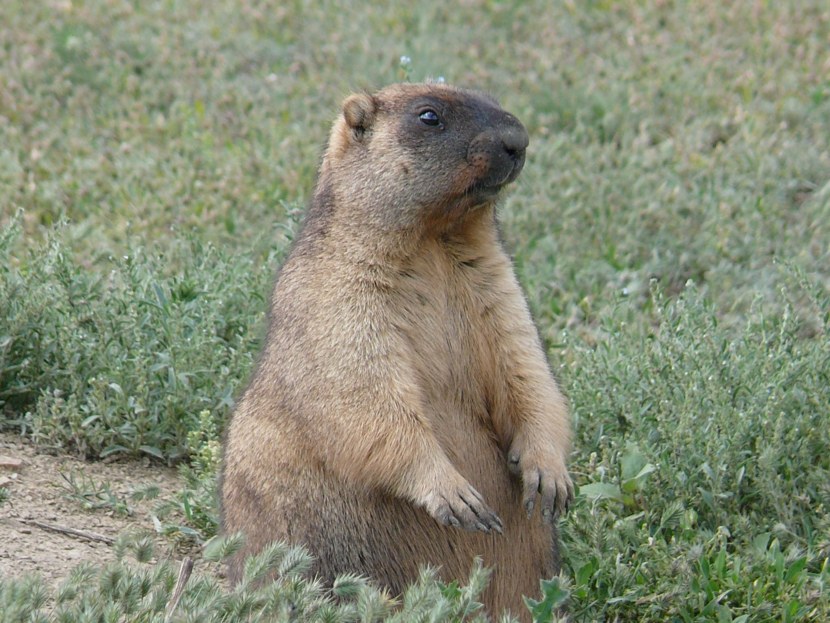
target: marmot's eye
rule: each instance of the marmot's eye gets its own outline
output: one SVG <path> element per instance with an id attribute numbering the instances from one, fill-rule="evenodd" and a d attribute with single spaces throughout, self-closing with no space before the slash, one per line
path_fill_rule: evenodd
<path id="1" fill-rule="evenodd" d="M 419 118 L 424 125 L 433 126 L 437 126 L 441 123 L 439 118 L 436 112 L 430 109 L 424 111 L 419 114 Z"/>

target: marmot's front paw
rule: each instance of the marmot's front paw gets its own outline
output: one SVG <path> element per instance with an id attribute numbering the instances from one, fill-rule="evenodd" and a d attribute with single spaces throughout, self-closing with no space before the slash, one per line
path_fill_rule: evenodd
<path id="1" fill-rule="evenodd" d="M 574 496 L 574 488 L 561 452 L 554 448 L 542 450 L 523 447 L 517 438 L 508 453 L 508 466 L 514 474 L 521 476 L 523 484 L 523 505 L 529 517 L 531 517 L 535 506 L 537 494 L 541 497 L 541 514 L 544 521 L 551 523 L 561 515 L 566 513 Z"/>
<path id="2" fill-rule="evenodd" d="M 487 533 L 494 531 L 501 534 L 503 529 L 502 522 L 496 513 L 486 505 L 482 497 L 467 481 L 462 479 L 457 486 L 432 492 L 427 498 L 425 505 L 427 511 L 440 523 L 447 526 L 453 526 L 472 531 L 477 530 Z"/>

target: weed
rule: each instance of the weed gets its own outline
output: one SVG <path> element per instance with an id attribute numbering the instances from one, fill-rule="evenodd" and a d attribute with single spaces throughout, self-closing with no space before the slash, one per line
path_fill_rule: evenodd
<path id="1" fill-rule="evenodd" d="M 242 582 L 229 593 L 210 575 L 197 573 L 186 585 L 175 612 L 175 620 L 213 622 L 233 620 L 306 621 L 385 621 L 401 623 L 419 620 L 442 622 L 482 622 L 486 620 L 476 597 L 486 585 L 488 574 L 479 563 L 473 568 L 467 585 L 445 585 L 438 582 L 433 571 L 425 570 L 399 602 L 364 579 L 353 575 L 339 576 L 330 592 L 325 590 L 317 579 L 307 575 L 313 559 L 301 548 L 276 542 L 248 561 Z M 176 578 L 174 569 L 168 561 L 152 564 L 153 550 L 151 539 L 139 537 L 121 537 L 116 545 L 118 562 L 103 566 L 81 565 L 54 591 L 50 591 L 37 578 L 0 579 L 0 608 L 6 621 L 80 621 L 96 615 L 96 620 L 162 620 L 171 600 Z M 236 551 L 241 543 L 237 537 L 212 541 L 206 551 L 207 559 L 219 561 Z M 544 601 L 556 608 L 566 593 L 549 591 Z M 136 562 L 128 561 L 129 552 Z"/>
<path id="2" fill-rule="evenodd" d="M 5 422 L 5 427 L 14 426 L 44 446 L 69 448 L 88 458 L 118 455 L 148 456 L 174 463 L 187 457 L 187 435 L 198 426 L 198 414 L 207 408 L 214 418 L 224 418 L 233 403 L 232 397 L 239 380 L 249 369 L 258 338 L 256 327 L 262 316 L 250 313 L 251 300 L 261 309 L 261 291 L 267 290 L 264 271 L 253 275 L 250 259 L 232 259 L 191 239 L 169 254 L 156 254 L 137 247 L 133 255 L 115 260 L 107 276 L 91 274 L 71 259 L 58 232 L 43 246 L 32 249 L 23 266 L 16 268 L 6 261 L 0 271 L 0 303 L 3 313 L 4 352 L 9 362 L 4 368 L 0 399 L 22 415 Z M 178 255 L 196 262 L 180 272 L 166 277 L 166 268 Z"/>
<path id="3" fill-rule="evenodd" d="M 106 510 L 121 516 L 127 516 L 132 515 L 132 509 L 125 498 L 115 493 L 112 489 L 112 485 L 107 481 L 98 481 L 82 472 L 71 471 L 59 473 L 64 483 L 60 487 L 64 490 L 64 497 L 78 503 L 86 510 Z"/>

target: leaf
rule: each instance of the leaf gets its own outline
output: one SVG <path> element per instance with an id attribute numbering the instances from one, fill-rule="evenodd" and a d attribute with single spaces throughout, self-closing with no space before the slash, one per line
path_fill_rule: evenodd
<path id="1" fill-rule="evenodd" d="M 771 534 L 770 532 L 765 532 L 755 536 L 752 540 L 752 547 L 758 554 L 762 554 L 766 553 L 768 547 L 769 541 Z"/>
<path id="2" fill-rule="evenodd" d="M 656 466 L 650 463 L 646 463 L 634 477 L 623 481 L 622 486 L 622 490 L 626 492 L 631 493 L 640 489 L 642 483 L 646 476 L 647 476 L 657 470 Z"/>
<path id="3" fill-rule="evenodd" d="M 438 584 L 441 594 L 445 597 L 451 600 L 456 600 L 461 597 L 462 593 L 460 586 L 458 581 L 454 581 L 447 584 L 439 583 Z"/>
<path id="4" fill-rule="evenodd" d="M 595 500 L 606 499 L 614 500 L 620 502 L 625 502 L 622 493 L 619 487 L 611 483 L 590 483 L 579 487 L 579 495 Z"/>
<path id="5" fill-rule="evenodd" d="M 179 532 L 184 535 L 193 539 L 198 542 L 202 540 L 201 534 L 196 530 L 187 526 L 181 525 L 175 525 L 174 528 Z"/>
<path id="6" fill-rule="evenodd" d="M 337 577 L 332 586 L 332 594 L 339 598 L 353 597 L 359 594 L 367 585 L 367 579 L 357 574 L 347 573 Z"/>
<path id="7" fill-rule="evenodd" d="M 799 576 L 806 566 L 807 560 L 804 556 L 795 560 L 788 568 L 784 580 L 787 583 L 791 583 Z"/>
<path id="8" fill-rule="evenodd" d="M 208 540 L 203 546 L 203 555 L 205 559 L 214 562 L 219 562 L 233 555 L 240 550 L 244 543 L 244 536 L 240 533 L 236 533 L 228 536 L 215 536 Z"/>
<path id="9" fill-rule="evenodd" d="M 93 423 L 99 419 L 100 419 L 100 415 L 91 415 L 84 419 L 81 423 L 81 428 L 86 428 Z"/>
<path id="10" fill-rule="evenodd" d="M 124 446 L 117 444 L 106 447 L 100 454 L 100 457 L 103 458 L 116 453 L 126 453 L 130 451 Z"/>
<path id="11" fill-rule="evenodd" d="M 640 450 L 638 444 L 630 443 L 626 445 L 626 450 L 620 460 L 621 478 L 624 481 L 630 480 L 637 477 L 636 475 L 647 465 L 647 459 Z"/>
<path id="12" fill-rule="evenodd" d="M 160 449 L 153 446 L 142 445 L 139 449 L 140 451 L 155 457 L 161 460 L 165 458 L 163 453 Z"/>
<path id="13" fill-rule="evenodd" d="M 523 597 L 526 606 L 533 616 L 534 621 L 542 622 L 551 620 L 555 610 L 560 608 L 564 605 L 568 598 L 570 593 L 562 579 L 559 577 L 555 577 L 548 580 L 541 580 L 540 585 L 543 597 L 541 601 L 526 597 Z"/>
<path id="14" fill-rule="evenodd" d="M 597 568 L 597 563 L 595 558 L 592 558 L 578 569 L 575 575 L 575 581 L 577 586 L 582 586 L 587 585 L 595 572 Z"/>
<path id="15" fill-rule="evenodd" d="M 159 284 L 154 282 L 152 286 L 160 307 L 162 309 L 166 308 L 168 303 L 167 298 Z"/>

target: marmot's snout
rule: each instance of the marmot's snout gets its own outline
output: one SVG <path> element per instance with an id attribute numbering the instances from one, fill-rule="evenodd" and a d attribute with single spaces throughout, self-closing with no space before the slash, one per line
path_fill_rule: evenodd
<path id="1" fill-rule="evenodd" d="M 522 124 L 512 115 L 499 111 L 500 113 L 470 144 L 467 155 L 468 162 L 477 168 L 480 176 L 476 186 L 484 191 L 496 191 L 517 178 L 524 165 L 526 149 L 529 141 L 527 132 Z"/>
<path id="2" fill-rule="evenodd" d="M 515 122 L 502 128 L 501 137 L 503 147 L 506 153 L 513 163 L 513 168 L 505 183 L 509 183 L 516 179 L 521 171 L 525 161 L 525 155 L 529 140 L 527 132 L 522 124 L 517 119 L 510 117 Z"/>

